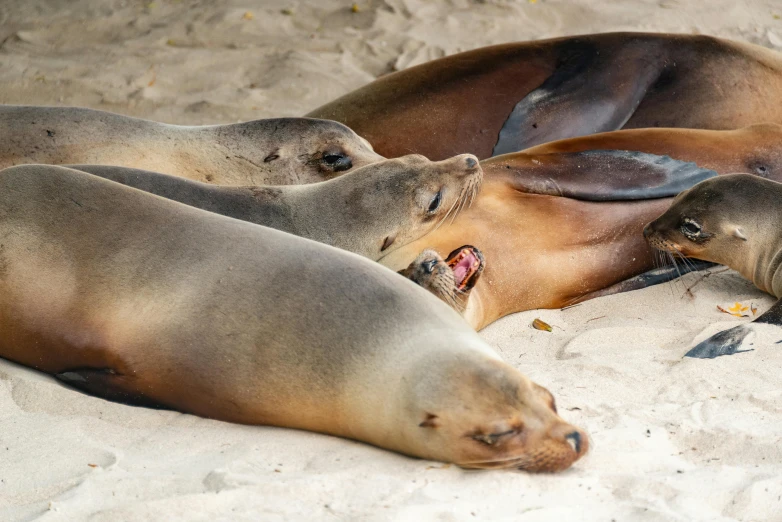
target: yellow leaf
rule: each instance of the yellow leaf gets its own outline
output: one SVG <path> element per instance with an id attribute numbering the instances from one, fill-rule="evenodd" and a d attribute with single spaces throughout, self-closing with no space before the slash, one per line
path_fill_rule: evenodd
<path id="1" fill-rule="evenodd" d="M 532 327 L 538 330 L 549 331 L 547 332 L 552 332 L 553 328 L 548 324 L 541 320 L 536 318 L 532 323 Z"/>
<path id="2" fill-rule="evenodd" d="M 253 13 L 249 11 L 245 12 L 242 18 L 246 20 L 252 20 L 254 17 Z"/>

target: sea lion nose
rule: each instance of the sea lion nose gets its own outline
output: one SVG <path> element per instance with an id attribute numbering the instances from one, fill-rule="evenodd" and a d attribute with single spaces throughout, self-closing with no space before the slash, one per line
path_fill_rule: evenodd
<path id="1" fill-rule="evenodd" d="M 650 224 L 643 228 L 643 234 L 644 238 L 648 238 L 653 232 L 651 225 L 652 224 Z"/>
<path id="2" fill-rule="evenodd" d="M 577 431 L 575 431 L 570 433 L 565 436 L 565 440 L 567 441 L 577 454 L 581 454 L 582 440 L 581 434 Z"/>
<path id="3" fill-rule="evenodd" d="M 472 156 L 468 156 L 465 160 L 468 169 L 472 169 L 475 168 L 478 164 L 478 162 L 476 158 Z"/>

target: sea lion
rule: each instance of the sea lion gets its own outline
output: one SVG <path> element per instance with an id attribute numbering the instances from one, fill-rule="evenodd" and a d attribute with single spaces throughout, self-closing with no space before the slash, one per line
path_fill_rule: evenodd
<path id="1" fill-rule="evenodd" d="M 307 116 L 341 121 L 369 140 L 379 154 L 390 157 L 417 152 L 435 160 L 470 151 L 482 159 L 521 150 L 550 141 L 624 128 L 675 127 L 710 129 L 732 129 L 762 122 L 782 123 L 782 55 L 764 47 L 699 35 L 632 33 L 606 33 L 497 45 L 452 55 L 384 76 L 311 112 Z"/>
<path id="2" fill-rule="evenodd" d="M 71 167 L 179 202 L 216 213 L 284 231 L 357 253 L 374 260 L 422 236 L 469 204 L 478 192 L 482 178 L 482 171 L 475 156 L 466 154 L 434 163 L 419 155 L 411 155 L 370 164 L 328 181 L 292 186 L 237 187 L 212 185 L 174 176 L 124 167 L 93 165 L 75 165 Z"/>
<path id="3" fill-rule="evenodd" d="M 384 159 L 375 152 L 367 141 L 341 123 L 309 118 L 283 118 L 258 120 L 228 125 L 198 126 L 182 126 L 165 124 L 92 109 L 69 107 L 7 106 L 0 106 L 0 167 L 34 163 L 61 164 L 106 164 L 138 168 L 185 177 L 199 181 L 227 185 L 280 185 L 309 183 L 326 180 L 345 172 Z"/>
<path id="4" fill-rule="evenodd" d="M 550 393 L 507 364 L 450 308 L 411 282 L 360 256 L 275 230 L 211 213 L 72 169 L 26 165 L 0 171 L 0 356 L 57 376 L 74 387 L 110 399 L 153 404 L 224 421 L 305 429 L 355 439 L 416 457 L 453 462 L 465 467 L 554 471 L 567 468 L 588 450 L 587 434 L 560 419 Z"/>
<path id="5" fill-rule="evenodd" d="M 643 226 L 666 209 L 671 197 L 701 180 L 716 176 L 716 172 L 666 157 L 623 151 L 587 151 L 578 153 L 530 155 L 519 153 L 482 161 L 484 181 L 480 192 L 471 206 L 432 232 L 379 259 L 380 263 L 398 271 L 407 268 L 422 251 L 431 249 L 442 255 L 464 244 L 475 245 L 486 259 L 485 269 L 469 295 L 464 312 L 465 319 L 478 330 L 508 313 L 539 308 L 558 308 L 590 298 L 592 294 L 653 268 L 653 254 L 642 235 Z"/>
<path id="6" fill-rule="evenodd" d="M 761 290 L 778 298 L 782 297 L 782 239 L 778 225 L 782 219 L 782 183 L 746 174 L 735 174 L 722 176 L 702 182 L 677 196 L 665 212 L 645 227 L 644 235 L 652 246 L 666 252 L 725 265 L 737 271 Z M 742 341 L 751 331 L 750 325 L 743 324 L 717 334 L 701 342 L 687 353 L 688 357 L 709 358 L 741 352 Z M 782 326 L 782 299 L 752 322 Z"/>
<path id="7" fill-rule="evenodd" d="M 485 267 L 485 260 L 479 249 L 470 245 L 464 245 L 451 252 L 445 259 L 432 249 L 426 249 L 406 268 L 397 272 L 414 282 L 445 302 L 459 313 L 464 313 L 469 299 L 470 292 L 477 282 Z"/>
<path id="8" fill-rule="evenodd" d="M 689 267 L 656 267 L 655 253 L 643 239 L 643 227 L 667 209 L 673 196 L 710 176 L 742 171 L 782 182 L 782 124 L 760 124 L 733 131 L 674 129 L 644 129 L 624 130 L 552 142 L 525 151 L 481 161 L 485 179 L 475 203 L 455 220 L 379 261 L 395 270 L 405 269 L 424 249 L 432 249 L 442 256 L 467 242 L 481 249 L 489 265 L 471 293 L 464 309 L 465 318 L 478 329 L 509 313 L 539 308 L 559 308 L 595 297 L 642 288 L 675 278 Z M 688 165 L 657 155 L 668 151 L 679 160 L 698 163 Z M 697 269 L 709 264 L 695 262 Z M 646 155 L 627 151 L 643 151 Z"/>

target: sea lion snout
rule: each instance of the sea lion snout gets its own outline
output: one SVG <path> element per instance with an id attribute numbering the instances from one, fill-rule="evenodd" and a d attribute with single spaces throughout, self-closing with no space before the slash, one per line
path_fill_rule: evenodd
<path id="1" fill-rule="evenodd" d="M 565 440 L 570 444 L 574 451 L 578 454 L 581 452 L 582 444 L 582 437 L 579 431 L 574 431 L 565 436 Z"/>
<path id="2" fill-rule="evenodd" d="M 480 164 L 477 157 L 471 154 L 462 154 L 453 158 L 453 160 L 456 164 L 461 166 L 462 168 L 466 168 L 463 173 L 463 174 L 467 175 L 474 174 L 476 171 L 481 170 Z"/>

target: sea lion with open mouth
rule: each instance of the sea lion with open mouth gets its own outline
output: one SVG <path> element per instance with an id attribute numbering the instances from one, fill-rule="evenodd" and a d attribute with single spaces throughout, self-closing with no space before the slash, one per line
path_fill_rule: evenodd
<path id="1" fill-rule="evenodd" d="M 467 306 L 470 292 L 477 282 L 485 266 L 485 260 L 479 249 L 469 245 L 465 245 L 453 251 L 444 259 L 435 250 L 429 249 L 425 250 L 406 268 L 398 272 L 448 304 L 458 312 L 463 313 Z"/>
<path id="2" fill-rule="evenodd" d="M 778 226 L 782 219 L 782 183 L 746 174 L 724 175 L 702 182 L 676 197 L 664 213 L 645 227 L 644 235 L 651 246 L 670 253 L 725 265 L 737 271 L 761 290 L 782 299 L 782 237 Z M 717 334 L 703 341 L 687 352 L 686 357 L 711 358 L 747 351 L 741 349 L 742 342 L 751 331 L 750 325 L 743 324 Z M 782 300 L 752 322 L 782 326 Z"/>
<path id="3" fill-rule="evenodd" d="M 54 164 L 107 164 L 143 169 L 185 177 L 198 181 L 227 185 L 280 185 L 310 183 L 327 180 L 356 168 L 385 159 L 373 151 L 369 143 L 343 124 L 332 121 L 308 118 L 282 118 L 258 120 L 229 125 L 185 126 L 165 124 L 92 109 L 70 107 L 4 106 L 0 107 L 0 168 L 21 164 L 39 163 Z"/>
<path id="4" fill-rule="evenodd" d="M 558 416 L 553 396 L 507 364 L 453 310 L 416 285 L 360 256 L 286 233 L 198 209 L 69 168 L 26 164 L 0 171 L 0 356 L 58 377 L 71 386 L 108 399 L 160 406 L 224 421 L 304 429 L 354 439 L 412 456 L 455 463 L 463 467 L 556 471 L 566 469 L 589 449 L 587 435 Z"/>
<path id="5" fill-rule="evenodd" d="M 638 33 L 605 33 L 497 45 L 455 54 L 384 76 L 313 111 L 307 116 L 341 121 L 370 141 L 377 152 L 387 157 L 419 152 L 436 161 L 462 151 L 473 153 L 481 159 L 522 150 L 556 140 L 621 129 L 659 127 L 706 129 L 732 129 L 762 122 L 782 123 L 782 54 L 757 45 L 701 35 Z"/>
<path id="6" fill-rule="evenodd" d="M 284 231 L 357 253 L 374 260 L 422 236 L 469 205 L 480 189 L 482 170 L 475 156 L 465 154 L 434 163 L 419 155 L 411 155 L 370 164 L 328 181 L 303 185 L 289 186 L 237 187 L 206 184 L 179 177 L 123 167 L 95 165 L 76 165 L 71 167 L 170 199 L 216 213 Z M 42 166 L 37 171 L 47 170 Z"/>

